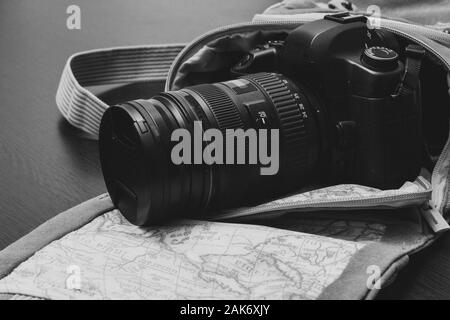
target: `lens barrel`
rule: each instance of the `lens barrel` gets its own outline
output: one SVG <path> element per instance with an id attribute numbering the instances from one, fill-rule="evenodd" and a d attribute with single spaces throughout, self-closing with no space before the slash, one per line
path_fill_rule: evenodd
<path id="1" fill-rule="evenodd" d="M 199 217 L 217 210 L 239 206 L 261 201 L 268 196 L 273 196 L 283 191 L 303 186 L 318 162 L 320 141 L 314 111 L 319 108 L 306 89 L 300 90 L 298 86 L 282 75 L 270 73 L 257 73 L 234 80 L 212 84 L 203 84 L 160 94 L 148 100 L 134 100 L 110 107 L 104 114 L 100 125 L 99 138 L 100 158 L 106 186 L 114 204 L 131 223 L 138 225 L 149 225 L 180 217 Z M 175 165 L 170 157 L 172 149 L 176 143 L 170 139 L 175 129 L 185 129 L 195 138 L 195 124 L 201 121 L 203 130 L 217 128 L 225 135 L 230 133 L 226 129 L 278 129 L 280 134 L 280 169 L 276 175 L 264 176 L 260 174 L 261 164 L 183 164 Z M 210 142 L 202 141 L 202 148 Z M 194 151 L 194 142 L 192 138 L 191 145 Z"/>

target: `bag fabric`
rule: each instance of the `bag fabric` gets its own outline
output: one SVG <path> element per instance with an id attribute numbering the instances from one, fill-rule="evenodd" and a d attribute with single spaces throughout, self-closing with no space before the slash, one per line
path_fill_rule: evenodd
<path id="1" fill-rule="evenodd" d="M 0 293 L 24 295 L 48 299 L 73 298 L 200 298 L 365 299 L 374 298 L 380 289 L 389 284 L 394 275 L 408 262 L 408 256 L 426 247 L 449 227 L 446 221 L 449 204 L 447 187 L 450 167 L 449 142 L 446 143 L 433 173 L 425 173 L 415 181 L 407 182 L 399 190 L 379 190 L 362 186 L 342 185 L 314 190 L 262 205 L 250 214 L 243 208 L 224 213 L 218 221 L 187 221 L 171 227 L 142 229 L 129 225 L 113 207 L 107 195 L 100 196 L 57 216 L 0 253 Z M 254 23 L 228 27 L 208 33 L 187 46 L 175 45 L 106 49 L 77 54 L 68 59 L 56 98 L 59 109 L 69 122 L 95 137 L 101 115 L 107 105 L 85 87 L 94 85 L 141 81 L 161 81 L 167 73 L 166 90 L 176 89 L 200 80 L 191 74 L 199 69 L 205 71 L 201 80 L 207 82 L 217 69 L 227 66 L 226 58 L 231 50 L 241 52 L 269 38 L 281 36 L 289 29 L 305 22 L 320 18 L 322 14 L 314 13 L 298 15 L 256 15 Z M 450 38 L 442 32 L 403 22 L 382 19 L 381 26 L 426 47 L 428 56 L 440 69 L 444 77 L 450 68 Z M 72 266 L 79 267 L 83 274 L 80 287 L 70 285 L 71 273 L 66 270 Z M 226 243 L 226 248 L 210 247 L 210 243 Z M 170 268 L 169 256 L 178 269 Z M 173 277 L 182 280 L 173 282 Z"/>

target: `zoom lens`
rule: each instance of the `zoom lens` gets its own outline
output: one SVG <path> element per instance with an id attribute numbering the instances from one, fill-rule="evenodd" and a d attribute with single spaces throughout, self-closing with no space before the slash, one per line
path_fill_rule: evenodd
<path id="1" fill-rule="evenodd" d="M 270 73 L 257 73 L 234 80 L 212 84 L 204 84 L 188 87 L 181 90 L 162 93 L 148 100 L 129 101 L 109 108 L 103 115 L 99 134 L 100 158 L 106 186 L 114 204 L 131 223 L 138 225 L 147 225 L 178 217 L 197 217 L 222 209 L 256 203 L 306 184 L 318 161 L 320 139 L 314 111 L 319 107 L 305 89 L 300 90 L 294 83 L 281 75 Z M 273 175 L 260 175 L 265 163 L 239 163 L 239 146 L 223 148 L 223 160 L 208 164 L 197 159 L 212 141 L 195 139 L 199 131 L 206 133 L 209 129 L 217 129 L 226 137 L 232 129 L 245 133 L 250 129 L 271 131 L 275 129 L 279 130 L 279 171 Z M 171 154 L 177 142 L 173 141 L 172 135 L 177 128 L 189 133 L 190 139 L 186 142 L 192 151 L 189 155 L 183 152 L 182 156 L 192 159 L 190 163 L 175 164 Z M 252 152 L 259 152 L 262 146 L 260 141 L 256 150 L 249 145 L 250 137 L 246 137 L 244 150 L 248 159 L 252 157 Z M 269 138 L 268 145 L 272 143 Z"/>

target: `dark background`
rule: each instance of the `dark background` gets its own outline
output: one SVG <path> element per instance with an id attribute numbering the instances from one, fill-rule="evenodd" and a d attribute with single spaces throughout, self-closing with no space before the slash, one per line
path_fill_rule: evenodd
<path id="1" fill-rule="evenodd" d="M 96 142 L 81 138 L 79 133 L 62 119 L 55 105 L 55 94 L 61 72 L 68 56 L 75 52 L 102 47 L 155 43 L 184 43 L 215 27 L 232 23 L 250 20 L 254 13 L 258 13 L 275 1 L 271 0 L 216 0 L 100 1 L 0 0 L 0 250 L 58 213 L 88 199 L 106 191 L 100 169 Z M 386 298 L 450 298 L 450 235 L 446 234 L 426 251 L 412 258 L 410 265 L 400 274 L 399 278 L 379 297 Z M 81 30 L 67 30 L 66 25 L 66 7 L 72 4 L 80 5 L 81 11 Z"/>

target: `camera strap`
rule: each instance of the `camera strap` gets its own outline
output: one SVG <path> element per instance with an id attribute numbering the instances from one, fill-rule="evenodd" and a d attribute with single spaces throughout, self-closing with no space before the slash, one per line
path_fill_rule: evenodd
<path id="1" fill-rule="evenodd" d="M 81 52 L 73 55 L 69 58 L 64 68 L 56 95 L 56 103 L 61 113 L 68 122 L 92 136 L 93 138 L 97 138 L 101 118 L 103 113 L 109 106 L 91 91 L 90 87 L 118 84 L 126 84 L 142 82 L 152 82 L 165 81 L 172 62 L 185 45 L 181 44 L 173 44 L 171 45 L 159 45 L 111 48 Z"/>
<path id="2" fill-rule="evenodd" d="M 404 74 L 396 95 L 401 97 L 406 95 L 413 91 L 419 86 L 420 82 L 419 76 L 423 57 L 425 56 L 425 49 L 418 45 L 408 45 L 405 50 L 406 61 L 405 62 L 405 69 Z"/>

